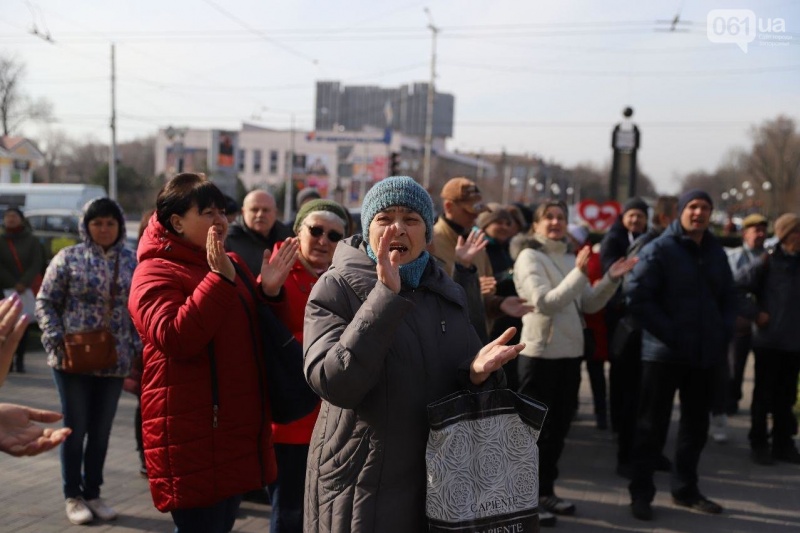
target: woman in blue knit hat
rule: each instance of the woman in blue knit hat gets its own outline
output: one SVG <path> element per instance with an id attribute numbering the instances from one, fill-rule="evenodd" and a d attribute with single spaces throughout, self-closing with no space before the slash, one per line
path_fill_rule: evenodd
<path id="1" fill-rule="evenodd" d="M 311 386 L 324 400 L 310 444 L 305 499 L 305 532 L 391 533 L 429 530 L 425 514 L 426 471 L 425 453 L 428 436 L 426 405 L 458 390 L 493 388 L 503 385 L 502 364 L 515 358 L 525 345 L 505 345 L 515 333 L 513 327 L 483 348 L 469 321 L 464 293 L 435 262 L 425 249 L 432 239 L 433 205 L 428 193 L 410 177 L 390 177 L 376 184 L 364 198 L 361 215 L 364 233 L 344 240 L 337 248 L 331 266 L 314 285 L 306 308 L 304 334 L 305 372 Z"/>

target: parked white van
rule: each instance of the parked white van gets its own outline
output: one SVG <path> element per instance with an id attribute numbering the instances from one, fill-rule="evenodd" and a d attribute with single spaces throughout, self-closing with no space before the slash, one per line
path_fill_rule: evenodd
<path id="1" fill-rule="evenodd" d="M 80 210 L 86 202 L 94 198 L 107 196 L 106 190 L 102 186 L 81 184 L 22 184 L 0 183 L 0 213 L 10 206 L 17 206 L 25 212 L 30 210 L 55 209 Z"/>

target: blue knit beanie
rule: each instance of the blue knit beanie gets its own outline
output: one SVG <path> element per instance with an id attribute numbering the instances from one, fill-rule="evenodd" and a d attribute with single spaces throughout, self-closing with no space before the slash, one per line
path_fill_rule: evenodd
<path id="1" fill-rule="evenodd" d="M 368 191 L 364 198 L 361 211 L 361 217 L 364 239 L 369 243 L 369 225 L 378 212 L 392 206 L 400 206 L 409 208 L 421 215 L 426 226 L 426 242 L 431 243 L 434 220 L 433 213 L 433 204 L 429 194 L 413 178 L 406 176 L 391 176 L 377 183 Z"/>
<path id="2" fill-rule="evenodd" d="M 693 200 L 700 199 L 706 201 L 713 208 L 713 201 L 708 193 L 699 189 L 692 189 L 682 194 L 679 198 L 677 212 L 679 217 L 687 205 L 689 203 Z"/>

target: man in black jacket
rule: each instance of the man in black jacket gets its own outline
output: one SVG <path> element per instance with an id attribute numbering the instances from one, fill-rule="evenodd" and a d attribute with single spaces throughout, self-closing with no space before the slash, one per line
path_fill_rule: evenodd
<path id="1" fill-rule="evenodd" d="M 616 260 L 626 256 L 630 247 L 635 240 L 647 230 L 648 204 L 640 198 L 632 198 L 623 205 L 622 212 L 603 238 L 600 248 L 600 258 L 604 274 Z M 625 407 L 624 403 L 624 389 L 630 386 L 631 377 L 621 365 L 611 358 L 609 373 L 609 387 L 610 415 L 611 427 L 614 432 L 618 433 L 622 430 Z M 605 311 L 608 338 L 612 339 L 619 322 L 626 312 L 621 287 L 607 304 Z M 626 465 L 622 464 L 623 470 Z"/>
<path id="2" fill-rule="evenodd" d="M 623 314 L 617 325 L 613 336 L 609 335 L 609 357 L 611 365 L 611 390 L 617 434 L 617 474 L 628 479 L 632 477 L 631 453 L 634 439 L 638 406 L 641 369 L 641 334 L 637 318 L 622 307 Z M 654 205 L 650 228 L 631 244 L 627 252 L 628 257 L 637 256 L 645 245 L 659 237 L 677 217 L 678 198 L 674 196 L 659 196 Z M 656 469 L 669 472 L 671 468 L 671 461 L 662 454 L 657 462 Z"/>
<path id="3" fill-rule="evenodd" d="M 800 464 L 800 456 L 792 437 L 797 425 L 792 410 L 796 401 L 798 377 L 800 370 L 800 336 L 796 333 L 800 319 L 800 217 L 794 214 L 784 214 L 775 221 L 775 235 L 779 241 L 769 254 L 761 257 L 737 272 L 736 285 L 740 292 L 742 315 L 753 321 L 756 326 L 752 342 L 755 355 L 755 381 L 751 411 L 751 429 L 749 434 L 752 460 L 759 464 L 772 464 L 774 460 Z M 771 434 L 767 431 L 768 415 L 771 411 L 773 424 Z"/>
<path id="4" fill-rule="evenodd" d="M 655 493 L 653 474 L 670 422 L 675 392 L 680 391 L 680 417 L 674 463 L 671 476 L 671 490 L 674 504 L 713 514 L 722 512 L 721 506 L 703 496 L 699 490 L 697 468 L 707 438 L 714 369 L 726 356 L 728 342 L 732 336 L 736 312 L 736 295 L 726 254 L 719 242 L 708 230 L 713 203 L 709 195 L 702 190 L 690 190 L 679 198 L 677 219 L 657 238 L 641 250 L 638 263 L 626 283 L 625 294 L 629 311 L 640 319 L 642 327 L 642 361 L 640 401 L 632 455 L 633 478 L 629 486 L 633 516 L 644 521 L 653 519 L 651 503 Z"/>
<path id="5" fill-rule="evenodd" d="M 264 190 L 253 190 L 244 197 L 241 219 L 230 225 L 225 244 L 226 250 L 234 252 L 242 257 L 252 272 L 256 277 L 260 272 L 264 250 L 271 251 L 276 243 L 294 235 L 292 230 L 277 219 L 277 209 L 274 197 L 268 192 Z"/>

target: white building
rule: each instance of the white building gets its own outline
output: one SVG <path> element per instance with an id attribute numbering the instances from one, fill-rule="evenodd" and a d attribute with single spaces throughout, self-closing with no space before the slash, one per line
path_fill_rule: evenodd
<path id="1" fill-rule="evenodd" d="M 1 136 L 0 141 L 0 183 L 32 183 L 34 169 L 44 163 L 44 156 L 32 141 L 21 137 Z"/>
<path id="2" fill-rule="evenodd" d="M 244 123 L 240 131 L 176 129 L 172 128 L 159 130 L 156 142 L 156 173 L 171 175 L 179 171 L 205 172 L 228 194 L 235 195 L 235 178 L 239 177 L 246 189 L 260 188 L 279 189 L 291 178 L 294 188 L 316 187 L 324 197 L 332 198 L 348 206 L 358 205 L 371 184 L 388 176 L 390 155 L 394 152 L 403 154 L 400 172 L 416 175 L 421 168 L 422 145 L 419 139 L 377 130 L 358 132 L 317 132 L 277 130 Z M 434 141 L 434 150 L 444 151 L 444 139 Z"/>

